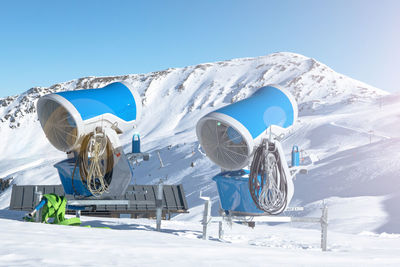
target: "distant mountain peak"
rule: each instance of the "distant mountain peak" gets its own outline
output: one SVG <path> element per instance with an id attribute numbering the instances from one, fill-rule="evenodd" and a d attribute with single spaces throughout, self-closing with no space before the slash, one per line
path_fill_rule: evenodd
<path id="1" fill-rule="evenodd" d="M 123 80 L 130 82 L 141 94 L 144 105 L 150 107 L 157 97 L 169 98 L 175 97 L 175 93 L 182 94 L 189 97 L 183 97 L 187 103 L 180 102 L 179 106 L 187 106 L 187 112 L 192 112 L 196 109 L 207 107 L 217 107 L 224 104 L 235 102 L 247 97 L 258 88 L 270 84 L 279 84 L 289 90 L 295 97 L 300 107 L 300 113 L 304 110 L 312 110 L 316 101 L 320 106 L 326 104 L 332 104 L 345 101 L 353 102 L 359 99 L 371 99 L 388 93 L 335 72 L 330 68 L 314 59 L 290 52 L 278 52 L 263 56 L 251 58 L 240 58 L 210 63 L 206 63 L 180 68 L 174 68 L 142 74 L 134 74 L 118 76 L 98 77 L 90 76 L 56 84 L 49 87 L 34 87 L 20 95 L 7 97 L 0 100 L 0 123 L 6 123 L 11 128 L 19 127 L 23 123 L 21 119 L 26 115 L 36 113 L 36 102 L 39 97 L 51 93 L 69 90 L 76 90 L 102 87 L 114 81 Z"/>

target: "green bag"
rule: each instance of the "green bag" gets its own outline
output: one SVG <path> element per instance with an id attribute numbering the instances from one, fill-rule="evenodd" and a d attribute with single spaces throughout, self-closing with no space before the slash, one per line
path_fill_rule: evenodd
<path id="1" fill-rule="evenodd" d="M 52 224 L 69 225 L 73 225 L 77 226 L 82 224 L 79 218 L 75 217 L 68 219 L 65 218 L 66 206 L 66 202 L 67 204 L 66 198 L 63 196 L 59 196 L 55 194 L 46 194 L 42 196 L 47 200 L 47 201 L 43 208 L 42 209 L 42 222 L 47 223 L 51 223 L 48 220 L 51 218 L 55 219 L 51 222 Z"/>

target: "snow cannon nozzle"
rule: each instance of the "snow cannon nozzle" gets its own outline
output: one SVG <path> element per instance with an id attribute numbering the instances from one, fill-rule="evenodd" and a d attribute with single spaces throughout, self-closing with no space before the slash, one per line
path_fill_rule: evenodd
<path id="1" fill-rule="evenodd" d="M 258 145 L 268 129 L 275 136 L 282 136 L 281 134 L 286 132 L 297 120 L 298 112 L 297 104 L 294 98 L 288 91 L 277 85 L 269 85 L 259 89 L 252 95 L 245 99 L 216 110 L 206 115 L 199 120 L 196 127 L 196 133 L 199 141 L 207 156 L 216 164 L 225 170 L 238 170 L 248 165 L 252 156 L 254 147 Z"/>

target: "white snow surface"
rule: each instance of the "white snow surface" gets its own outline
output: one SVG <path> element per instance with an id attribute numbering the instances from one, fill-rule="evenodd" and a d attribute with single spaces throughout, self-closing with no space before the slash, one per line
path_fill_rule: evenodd
<path id="1" fill-rule="evenodd" d="M 20 95 L 0 99 L 0 178 L 13 177 L 13 184 L 60 184 L 58 174 L 53 164 L 65 158 L 64 154 L 51 146 L 40 127 L 36 113 L 36 102 L 39 97 L 52 92 L 102 87 L 113 81 L 124 80 L 133 84 L 143 99 L 143 115 L 137 124 L 137 128 L 120 136 L 128 153 L 132 132 L 141 133 L 142 150 L 151 153 L 151 160 L 135 166 L 133 183 L 151 184 L 168 175 L 167 184 L 183 183 L 191 213 L 176 216 L 170 221 L 163 222 L 163 233 L 153 232 L 154 222 L 150 220 L 83 218 L 84 223 L 94 226 L 108 226 L 113 229 L 105 229 L 46 225 L 21 222 L 22 213 L 8 210 L 11 187 L 0 194 L 0 266 L 43 265 L 126 266 L 160 265 L 177 266 L 191 264 L 198 266 L 233 265 L 263 266 L 276 265 L 331 266 L 400 265 L 400 211 L 398 207 L 400 196 L 399 170 L 400 164 L 400 95 L 394 95 L 338 73 L 316 60 L 292 53 L 276 53 L 255 58 L 244 58 L 149 73 L 110 77 L 88 77 L 57 84 L 47 88 L 35 87 Z M 203 115 L 217 108 L 247 97 L 257 89 L 268 84 L 278 84 L 286 88 L 295 96 L 299 106 L 299 119 L 282 143 L 289 161 L 291 146 L 295 144 L 305 151 L 305 162 L 310 158 L 316 159 L 306 175 L 298 175 L 295 180 L 295 194 L 290 206 L 304 206 L 306 210 L 296 216 L 319 216 L 322 200 L 329 206 L 328 253 L 319 252 L 319 225 L 301 224 L 258 225 L 253 229 L 235 224 L 232 229 L 227 228 L 225 241 L 218 240 L 217 225 L 211 225 L 211 241 L 200 240 L 202 208 L 199 191 L 213 200 L 212 213 L 216 217 L 219 207 L 216 185 L 211 179 L 220 170 L 200 152 L 194 128 L 197 122 Z M 156 151 L 161 153 L 166 168 L 160 169 Z"/>
<path id="2" fill-rule="evenodd" d="M 329 231 L 329 250 L 323 253 L 319 247 L 320 230 L 302 229 L 289 225 L 270 226 L 266 225 L 258 225 L 253 229 L 243 225 L 224 226 L 224 240 L 218 240 L 218 224 L 210 224 L 210 240 L 201 240 L 202 227 L 199 222 L 174 220 L 162 222 L 162 232 L 155 232 L 155 221 L 144 219 L 115 219 L 82 217 L 83 224 L 93 226 L 89 228 L 83 227 L 37 224 L 17 221 L 17 214 L 9 215 L 7 211 L 2 211 L 0 223 L 4 230 L 1 237 L 0 266 L 195 266 L 378 266 L 400 266 L 400 235 L 376 234 L 366 231 L 359 234 L 347 234 L 333 231 Z M 94 228 L 96 227 L 108 227 L 112 229 Z"/>

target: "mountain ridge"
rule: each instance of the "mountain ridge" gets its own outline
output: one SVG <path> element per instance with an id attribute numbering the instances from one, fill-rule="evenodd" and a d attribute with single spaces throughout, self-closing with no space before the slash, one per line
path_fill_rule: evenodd
<path id="1" fill-rule="evenodd" d="M 102 87 L 115 80 L 123 80 L 132 84 L 142 97 L 143 111 L 136 128 L 126 132 L 120 138 L 126 152 L 130 150 L 129 144 L 134 132 L 140 132 L 142 150 L 150 153 L 151 161 L 135 164 L 132 183 L 151 184 L 167 177 L 166 183 L 173 184 L 179 183 L 183 184 L 191 212 L 186 219 L 197 219 L 201 214 L 199 191 L 213 200 L 212 213 L 218 215 L 218 195 L 214 182 L 210 179 L 220 171 L 201 151 L 194 130 L 198 120 L 207 113 L 228 104 L 248 97 L 260 87 L 270 84 L 278 84 L 290 91 L 296 98 L 299 108 L 299 116 L 297 122 L 282 142 L 288 160 L 291 146 L 295 144 L 305 151 L 304 158 L 311 157 L 317 160 L 309 168 L 309 174 L 295 179 L 295 193 L 292 204 L 305 206 L 310 214 L 315 212 L 321 200 L 326 199 L 333 208 L 332 216 L 342 216 L 340 207 L 346 202 L 350 210 L 359 210 L 357 220 L 361 225 L 347 230 L 354 231 L 358 229 L 400 232 L 398 227 L 400 219 L 395 204 L 400 196 L 393 175 L 400 170 L 400 164 L 394 159 L 400 156 L 397 151 L 400 129 L 395 120 L 400 117 L 399 98 L 394 98 L 389 93 L 335 72 L 327 66 L 308 57 L 286 52 L 251 58 L 246 58 L 195 65 L 182 68 L 172 68 L 151 73 L 104 77 L 87 77 L 56 84 L 49 87 L 34 87 L 20 95 L 3 99 L 0 103 L 0 132 L 2 139 L 0 143 L 0 177 L 13 177 L 14 184 L 60 184 L 59 178 L 53 164 L 65 158 L 65 154 L 52 147 L 45 137 L 36 116 L 36 100 L 45 94 L 62 91 Z M 380 210 L 372 218 L 369 210 L 362 206 L 362 201 L 352 201 L 363 196 L 368 196 L 368 204 Z M 11 188 L 0 194 L 0 208 L 8 207 Z M 347 224 L 343 221 L 332 228 L 345 229 Z M 160 168 L 157 155 L 159 151 L 165 166 Z M 370 223 L 362 226 L 363 221 Z"/>
<path id="2" fill-rule="evenodd" d="M 9 126 L 13 128 L 19 127 L 17 120 L 22 115 L 36 112 L 35 103 L 40 96 L 51 93 L 69 90 L 76 90 L 102 87 L 108 83 L 119 80 L 134 82 L 134 88 L 138 87 L 142 97 L 143 104 L 146 105 L 148 101 L 149 91 L 154 83 L 163 79 L 169 80 L 167 76 L 179 73 L 183 76 L 173 88 L 179 92 L 183 92 L 192 78 L 202 72 L 206 72 L 210 67 L 217 71 L 222 68 L 240 67 L 246 63 L 251 62 L 257 75 L 254 80 L 241 81 L 244 77 L 238 78 L 236 83 L 230 86 L 231 90 L 220 90 L 224 93 L 228 93 L 229 97 L 224 99 L 224 103 L 232 103 L 249 96 L 250 92 L 245 89 L 252 89 L 266 85 L 271 80 L 289 89 L 294 95 L 300 105 L 299 110 L 310 108 L 316 102 L 320 102 L 339 94 L 347 94 L 344 90 L 339 91 L 332 89 L 327 93 L 321 95 L 321 90 L 312 90 L 306 88 L 315 88 L 314 84 L 320 84 L 325 79 L 329 79 L 333 88 L 337 88 L 336 81 L 330 76 L 337 76 L 337 80 L 345 80 L 347 84 L 352 84 L 347 88 L 352 90 L 352 98 L 375 97 L 388 93 L 381 90 L 337 73 L 324 64 L 312 59 L 298 54 L 287 52 L 281 52 L 253 58 L 247 57 L 209 63 L 205 63 L 179 68 L 170 68 L 145 74 L 134 74 L 115 76 L 107 76 L 101 77 L 89 76 L 55 84 L 49 87 L 34 87 L 21 94 L 7 97 L 0 100 L 0 123 L 9 122 Z M 274 79 L 274 75 L 288 72 L 289 67 L 293 73 L 281 79 Z M 215 89 L 215 84 L 210 82 L 209 89 Z M 222 83 L 219 89 L 226 87 Z M 169 90 L 165 95 L 170 95 Z M 281 58 L 277 62 L 276 57 Z M 16 109 L 12 110 L 15 105 Z"/>

